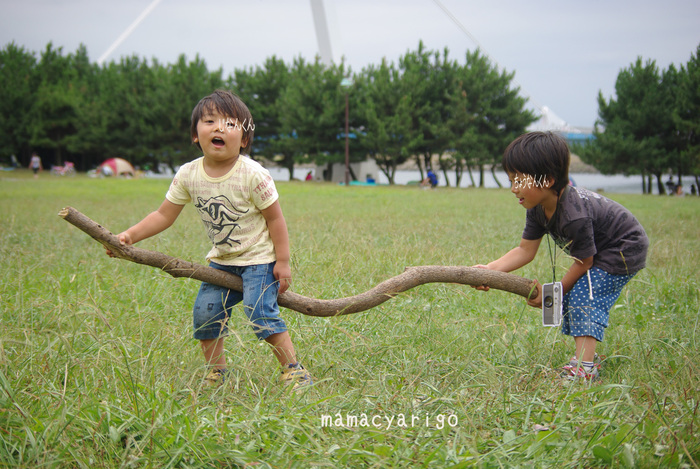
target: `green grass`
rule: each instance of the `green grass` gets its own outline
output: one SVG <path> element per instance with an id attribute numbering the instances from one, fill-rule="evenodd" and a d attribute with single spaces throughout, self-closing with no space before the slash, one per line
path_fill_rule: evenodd
<path id="1" fill-rule="evenodd" d="M 606 356 L 602 383 L 565 385 L 556 379 L 557 370 L 572 354 L 572 342 L 554 329 L 541 327 L 539 313 L 513 294 L 445 284 L 422 285 L 367 312 L 338 318 L 315 318 L 283 310 L 300 357 L 318 383 L 306 392 L 291 396 L 278 386 L 276 362 L 265 345 L 257 342 L 242 318 L 233 322 L 226 358 L 236 371 L 222 388 L 212 391 L 200 389 L 204 371 L 199 347 L 191 337 L 191 308 L 199 283 L 170 277 L 154 269 L 107 257 L 100 245 L 56 215 L 62 207 L 71 205 L 116 233 L 126 228 L 160 204 L 170 181 L 42 177 L 36 181 L 24 171 L 0 174 L 0 311 L 0 467 L 596 467 L 697 467 L 700 463 L 700 378 L 699 325 L 700 199 L 610 194 L 640 217 L 652 241 L 648 266 L 626 288 L 611 315 L 611 324 L 598 351 Z M 507 190 L 449 189 L 423 191 L 414 187 L 349 187 L 308 183 L 278 183 L 291 238 L 295 292 L 328 299 L 358 293 L 412 265 L 468 265 L 487 262 L 517 244 L 525 215 Z M 187 207 L 173 228 L 139 245 L 200 263 L 208 249 L 207 237 L 192 207 Z M 551 272 L 545 248 L 533 263 L 516 273 L 546 282 Z M 560 254 L 558 272 L 563 273 L 568 261 Z M 322 426 L 323 416 L 330 416 L 332 426 Z"/>

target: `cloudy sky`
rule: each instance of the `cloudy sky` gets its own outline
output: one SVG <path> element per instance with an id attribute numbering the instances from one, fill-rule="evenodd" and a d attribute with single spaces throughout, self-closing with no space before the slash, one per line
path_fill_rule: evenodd
<path id="1" fill-rule="evenodd" d="M 700 2 L 696 0 L 638 0 L 634 2 L 617 0 L 594 0 L 580 3 L 569 0 L 325 0 L 330 17 L 333 54 L 344 58 L 355 72 L 384 58 L 396 63 L 401 55 L 416 49 L 421 39 L 430 50 L 450 49 L 450 56 L 463 63 L 465 52 L 479 47 L 502 69 L 515 72 L 515 81 L 537 106 L 546 106 L 571 125 L 591 127 L 597 116 L 597 94 L 612 97 L 617 73 L 640 57 L 655 60 L 661 69 L 686 63 L 700 44 Z M 50 41 L 66 53 L 74 52 L 81 43 L 86 45 L 90 59 L 96 62 L 123 38 L 106 58 L 106 62 L 133 54 L 165 63 L 174 62 L 181 53 L 192 59 L 198 53 L 211 69 L 222 67 L 226 76 L 235 69 L 261 65 L 272 54 L 289 61 L 298 55 L 310 60 L 319 52 L 310 0 L 211 0 L 204 2 L 192 0 L 159 0 L 153 8 L 154 0 L 0 0 L 0 47 L 12 42 L 38 54 Z M 131 29 L 138 17 L 142 20 Z"/>

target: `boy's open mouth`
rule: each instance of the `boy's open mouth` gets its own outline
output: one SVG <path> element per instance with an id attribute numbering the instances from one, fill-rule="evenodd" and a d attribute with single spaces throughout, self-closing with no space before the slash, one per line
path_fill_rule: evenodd
<path id="1" fill-rule="evenodd" d="M 225 142 L 220 137 L 216 137 L 212 139 L 212 144 L 217 147 L 220 147 L 225 145 Z"/>

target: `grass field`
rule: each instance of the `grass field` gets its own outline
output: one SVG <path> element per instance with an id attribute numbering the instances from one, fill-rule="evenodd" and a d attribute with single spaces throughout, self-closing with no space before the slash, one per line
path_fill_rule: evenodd
<path id="1" fill-rule="evenodd" d="M 497 291 L 482 292 L 460 285 L 432 284 L 413 289 L 368 312 L 337 318 L 313 318 L 283 309 L 300 358 L 317 380 L 314 387 L 294 396 L 278 386 L 276 363 L 264 344 L 257 342 L 240 314 L 227 341 L 227 360 L 235 370 L 225 385 L 214 391 L 201 388 L 204 371 L 200 349 L 191 337 L 191 307 L 199 284 L 195 281 L 171 278 L 158 270 L 107 257 L 100 245 L 56 215 L 61 208 L 71 205 L 115 233 L 128 227 L 160 204 L 170 181 L 42 177 L 36 180 L 23 171 L 0 174 L 0 309 L 0 467 L 402 467 L 698 467 L 700 463 L 700 298 L 700 199 L 609 194 L 629 208 L 642 221 L 652 242 L 648 265 L 626 288 L 611 314 L 611 324 L 598 351 L 606 356 L 599 384 L 562 384 L 556 370 L 570 358 L 573 343 L 553 328 L 541 327 L 540 313 L 515 295 Z M 277 183 L 292 243 L 294 291 L 310 297 L 333 298 L 359 293 L 413 265 L 470 265 L 490 261 L 518 243 L 525 214 L 507 190 L 442 189 L 429 191 L 406 187 L 345 187 L 310 183 Z M 189 206 L 171 229 L 138 245 L 203 264 L 209 242 L 193 208 Z M 552 279 L 545 241 L 536 261 L 515 273 L 544 282 Z M 570 262 L 560 252 L 557 272 L 562 275 Z"/>

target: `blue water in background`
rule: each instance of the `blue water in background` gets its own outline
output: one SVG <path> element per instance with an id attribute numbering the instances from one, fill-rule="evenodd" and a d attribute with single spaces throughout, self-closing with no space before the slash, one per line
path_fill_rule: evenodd
<path id="1" fill-rule="evenodd" d="M 617 175 L 608 175 L 585 173 L 572 173 L 571 176 L 578 187 L 582 187 L 597 192 L 642 194 L 642 179 L 640 175 L 631 176 Z M 416 170 L 401 170 L 396 172 L 395 181 L 396 185 L 403 185 L 420 180 L 420 172 Z M 276 181 L 286 181 L 290 178 L 287 169 L 276 167 L 267 168 Z M 488 170 L 484 178 L 485 188 L 497 188 L 498 186 Z M 691 184 L 694 184 L 694 178 L 686 175 L 683 179 L 683 187 L 684 193 L 689 194 Z M 300 168 L 294 170 L 294 177 L 303 181 L 308 171 L 314 169 Z M 505 173 L 497 170 L 496 176 L 504 188 L 509 186 L 508 179 Z M 460 187 L 471 187 L 471 181 L 466 172 L 462 178 Z M 456 176 L 454 172 L 447 172 L 451 187 L 455 187 Z M 377 183 L 382 184 L 387 184 L 388 180 L 384 174 L 379 172 Z M 445 187 L 444 173 L 438 172 L 439 186 Z M 475 183 L 479 184 L 479 173 L 473 172 Z M 657 194 L 656 185 L 656 179 L 654 178 L 652 184 L 653 193 Z M 662 182 L 667 181 L 665 177 Z"/>

